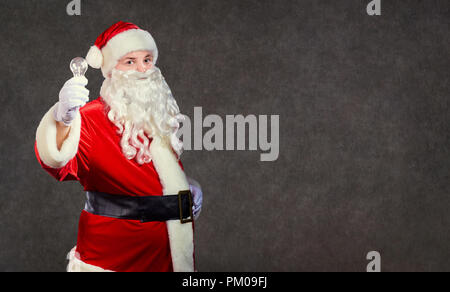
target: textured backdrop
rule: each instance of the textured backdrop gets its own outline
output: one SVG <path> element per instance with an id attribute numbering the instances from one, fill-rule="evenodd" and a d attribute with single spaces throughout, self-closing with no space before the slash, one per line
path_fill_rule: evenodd
<path id="1" fill-rule="evenodd" d="M 193 119 L 194 106 L 202 106 L 204 115 L 280 115 L 279 158 L 272 162 L 260 162 L 260 151 L 186 151 L 182 158 L 187 174 L 201 182 L 204 193 L 203 211 L 196 225 L 196 258 L 199 271 L 366 271 L 368 251 L 380 251 L 383 271 L 450 271 L 449 124 L 449 0 L 382 1 L 382 16 L 368 16 L 365 9 L 369 0 L 239 1 L 164 0 L 160 1 L 82 0 L 81 16 L 68 16 L 65 9 L 70 0 L 2 0 L 0 4 L 1 41 L 0 92 L 0 271 L 65 271 L 65 255 L 76 243 L 78 216 L 84 204 L 83 188 L 76 182 L 57 182 L 40 168 L 33 151 L 35 131 L 42 116 L 57 100 L 59 89 L 71 75 L 67 65 L 73 57 L 85 55 L 97 36 L 107 27 L 118 20 L 133 22 L 152 33 L 161 52 L 158 64 L 171 88 L 182 112 Z M 90 68 L 87 74 L 92 99 L 97 97 L 102 80 L 101 72 Z"/>

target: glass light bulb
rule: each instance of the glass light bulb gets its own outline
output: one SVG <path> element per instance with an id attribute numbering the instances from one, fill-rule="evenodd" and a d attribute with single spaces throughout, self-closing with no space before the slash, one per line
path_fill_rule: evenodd
<path id="1" fill-rule="evenodd" d="M 73 73 L 73 74 L 75 77 L 79 77 L 84 76 L 88 68 L 88 64 L 86 60 L 84 58 L 80 57 L 75 57 L 70 63 L 70 68 Z"/>

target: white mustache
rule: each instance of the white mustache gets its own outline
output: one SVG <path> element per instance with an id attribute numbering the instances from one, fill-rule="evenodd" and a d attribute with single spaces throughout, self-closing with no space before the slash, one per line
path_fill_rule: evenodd
<path id="1" fill-rule="evenodd" d="M 125 71 L 118 70 L 114 69 L 112 72 L 113 79 L 117 78 L 124 78 L 128 80 L 152 80 L 161 75 L 160 69 L 158 67 L 154 66 L 153 67 L 149 69 L 145 72 L 141 72 L 133 70 Z"/>

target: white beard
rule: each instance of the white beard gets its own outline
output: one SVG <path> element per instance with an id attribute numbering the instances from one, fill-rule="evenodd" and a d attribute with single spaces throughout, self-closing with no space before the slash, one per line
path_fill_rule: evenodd
<path id="1" fill-rule="evenodd" d="M 109 107 L 108 114 L 109 120 L 115 124 L 121 137 L 120 145 L 123 153 L 127 159 L 131 159 L 135 158 L 139 164 L 149 163 L 152 159 L 150 152 L 149 138 L 158 136 L 171 145 L 173 149 L 179 157 L 183 149 L 183 143 L 177 138 L 176 133 L 180 126 L 180 122 L 184 120 L 184 116 L 180 113 L 179 108 L 172 94 L 170 89 L 160 71 L 157 67 L 153 66 L 151 69 L 144 73 L 133 71 L 124 71 L 113 69 L 111 77 L 104 80 L 100 93 L 103 98 Z"/>

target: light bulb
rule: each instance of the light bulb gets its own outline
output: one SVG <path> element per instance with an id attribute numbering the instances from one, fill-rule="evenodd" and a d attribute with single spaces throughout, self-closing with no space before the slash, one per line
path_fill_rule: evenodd
<path id="1" fill-rule="evenodd" d="M 88 64 L 86 60 L 84 58 L 80 57 L 75 57 L 70 63 L 70 68 L 73 73 L 74 77 L 79 77 L 84 76 L 88 68 Z"/>

